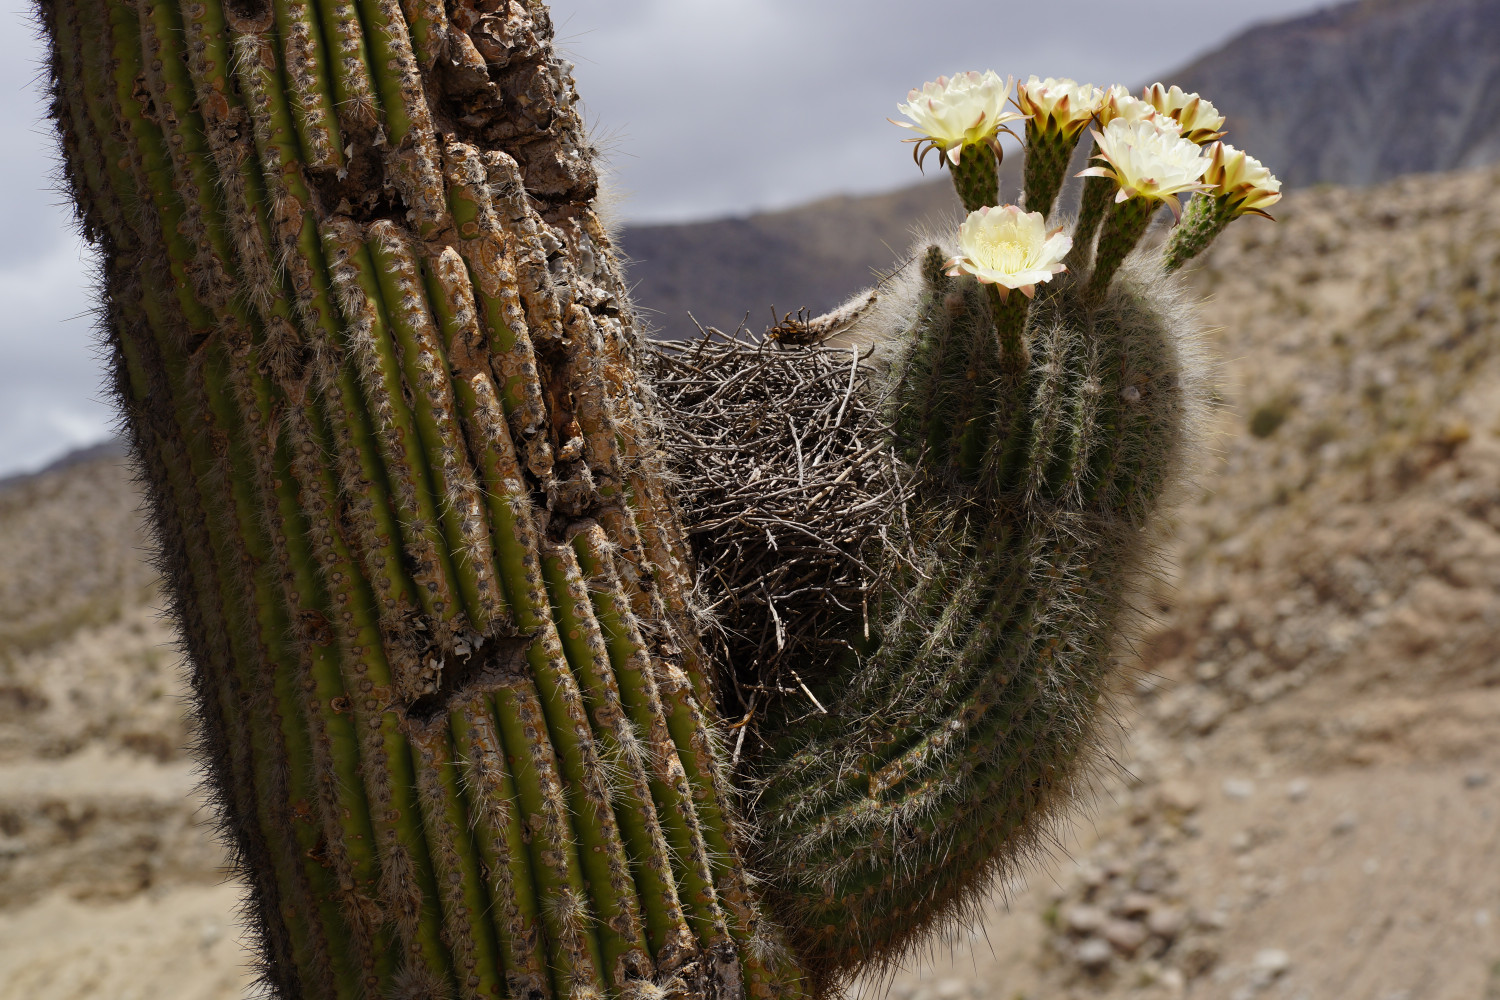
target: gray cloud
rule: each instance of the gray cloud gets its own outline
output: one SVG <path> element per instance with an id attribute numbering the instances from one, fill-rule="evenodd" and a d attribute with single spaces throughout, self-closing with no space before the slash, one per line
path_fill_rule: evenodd
<path id="1" fill-rule="evenodd" d="M 635 221 L 683 220 L 787 206 L 822 195 L 893 188 L 917 179 L 898 130 L 885 122 L 908 89 L 941 74 L 973 68 L 1136 84 L 1179 65 L 1249 24 L 1319 7 L 1319 0 L 1264 0 L 1252 7 L 1187 0 L 1075 0 L 1066 4 L 1022 4 L 1009 0 L 950 0 L 938 5 L 887 0 L 555 0 L 554 12 L 564 50 L 574 60 L 587 114 L 610 160 L 622 218 Z M 92 343 L 89 268 L 54 180 L 56 157 L 40 84 L 41 49 L 28 15 L 15 7 L 0 17 L 0 133 L 8 138 L 0 169 L 0 454 L 0 475 L 40 465 L 67 450 L 105 437 L 113 419 L 100 398 L 101 377 Z"/>
<path id="2" fill-rule="evenodd" d="M 918 179 L 900 141 L 904 133 L 886 122 L 909 89 L 944 73 L 987 68 L 1022 78 L 1033 73 L 1136 86 L 1187 62 L 1251 24 L 1323 7 L 1317 0 L 1268 0 L 1252 5 L 1206 4 L 1199 0 L 1074 0 L 1065 4 L 1020 3 L 1015 0 L 950 0 L 938 5 L 903 0 L 635 0 L 556 0 L 552 8 L 564 49 L 574 60 L 587 115 L 602 139 L 624 199 L 620 213 L 631 221 L 673 221 L 786 206 L 823 194 L 889 189 Z"/>

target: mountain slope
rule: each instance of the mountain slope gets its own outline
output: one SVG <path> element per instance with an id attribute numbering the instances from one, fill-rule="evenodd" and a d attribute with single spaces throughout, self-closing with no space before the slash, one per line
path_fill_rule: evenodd
<path id="1" fill-rule="evenodd" d="M 1494 95 L 1500 84 L 1500 0 L 1363 0 L 1246 31 L 1212 53 L 1163 78 L 1211 99 L 1229 118 L 1230 141 L 1266 162 L 1291 187 L 1318 183 L 1369 184 L 1407 173 L 1473 167 L 1500 160 L 1500 122 L 1493 113 Z"/>
<path id="2" fill-rule="evenodd" d="M 697 334 L 689 312 L 702 324 L 732 332 L 743 320 L 756 333 L 768 326 L 773 307 L 783 313 L 805 308 L 822 313 L 875 280 L 876 272 L 888 269 L 910 249 L 913 226 L 949 227 L 956 224 L 960 207 L 945 172 L 940 178 L 887 194 L 859 197 L 835 197 L 787 211 L 689 224 L 629 227 L 620 240 L 631 261 L 628 272 L 635 285 L 634 300 L 661 335 L 680 339 Z"/>

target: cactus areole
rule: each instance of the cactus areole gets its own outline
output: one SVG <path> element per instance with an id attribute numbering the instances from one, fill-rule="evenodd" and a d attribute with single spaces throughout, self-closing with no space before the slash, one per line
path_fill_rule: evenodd
<path id="1" fill-rule="evenodd" d="M 642 340 L 609 235 L 592 207 L 597 180 L 568 66 L 557 58 L 542 0 L 41 0 L 58 130 L 82 232 L 98 248 L 104 337 L 193 681 L 200 757 L 246 894 L 266 987 L 277 997 L 353 1000 L 604 997 L 744 998 L 829 995 L 860 971 L 896 960 L 1026 858 L 1098 756 L 1115 662 L 1163 502 L 1178 479 L 1201 393 L 1190 314 L 1145 230 L 1156 203 L 1091 178 L 1086 224 L 1039 242 L 1078 131 L 1057 134 L 1026 180 L 1036 211 L 1002 210 L 1020 249 L 937 242 L 852 306 L 811 322 L 787 320 L 765 344 L 662 353 Z M 970 212 L 994 207 L 998 134 L 1009 112 L 965 131 L 949 160 Z M 921 94 L 934 121 L 947 116 L 943 80 Z M 1171 258 L 1174 268 L 1206 246 L 1206 223 Z M 754 399 L 755 419 L 720 420 L 723 407 Z M 812 537 L 832 556 L 802 575 Z"/>

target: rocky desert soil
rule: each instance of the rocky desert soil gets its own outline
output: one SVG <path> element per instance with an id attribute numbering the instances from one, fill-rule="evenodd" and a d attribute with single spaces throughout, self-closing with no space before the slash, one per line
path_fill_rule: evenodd
<path id="1" fill-rule="evenodd" d="M 1223 400 L 1196 485 L 1179 516 L 1177 548 L 1151 598 L 1153 616 L 1128 669 L 1117 763 L 1099 778 L 1093 811 L 1059 834 L 1057 848 L 932 951 L 855 987 L 861 997 L 906 1000 L 1157 998 L 1500 999 L 1500 345 L 1500 171 L 1409 177 L 1379 189 L 1308 189 L 1286 199 L 1278 223 L 1238 223 L 1195 274 Z M 13 484 L 0 491 L 0 1000 L 232 999 L 248 986 L 233 884 L 225 884 L 187 754 L 179 662 L 159 606 L 128 471 L 98 460 Z"/>

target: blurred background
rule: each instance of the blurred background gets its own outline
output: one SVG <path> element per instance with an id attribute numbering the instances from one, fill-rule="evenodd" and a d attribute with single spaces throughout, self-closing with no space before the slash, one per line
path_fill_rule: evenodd
<path id="1" fill-rule="evenodd" d="M 1277 222 L 1238 221 L 1191 276 L 1220 369 L 1218 422 L 1137 652 L 1117 768 L 1101 779 L 1093 816 L 1060 834 L 1056 850 L 980 909 L 975 927 L 860 992 L 909 1000 L 1154 997 L 1500 998 L 1500 473 L 1500 118 L 1500 0 L 1270 0 L 1254 5 L 1076 0 L 1065 8 L 966 0 L 935 6 L 847 0 L 557 0 L 553 13 L 609 171 L 608 197 L 642 310 L 660 335 L 682 336 L 703 325 L 765 327 L 774 310 L 829 309 L 904 257 L 918 229 L 947 229 L 959 213 L 945 174 L 918 175 L 891 117 L 910 86 L 969 67 L 1140 86 L 1159 79 L 1201 93 L 1228 115 L 1229 138 L 1287 182 Z M 0 234 L 0 702 L 0 998 L 235 998 L 246 956 L 187 756 L 180 675 L 128 472 L 113 440 L 93 343 L 90 261 L 59 192 L 37 40 L 24 6 L 0 19 Z"/>

